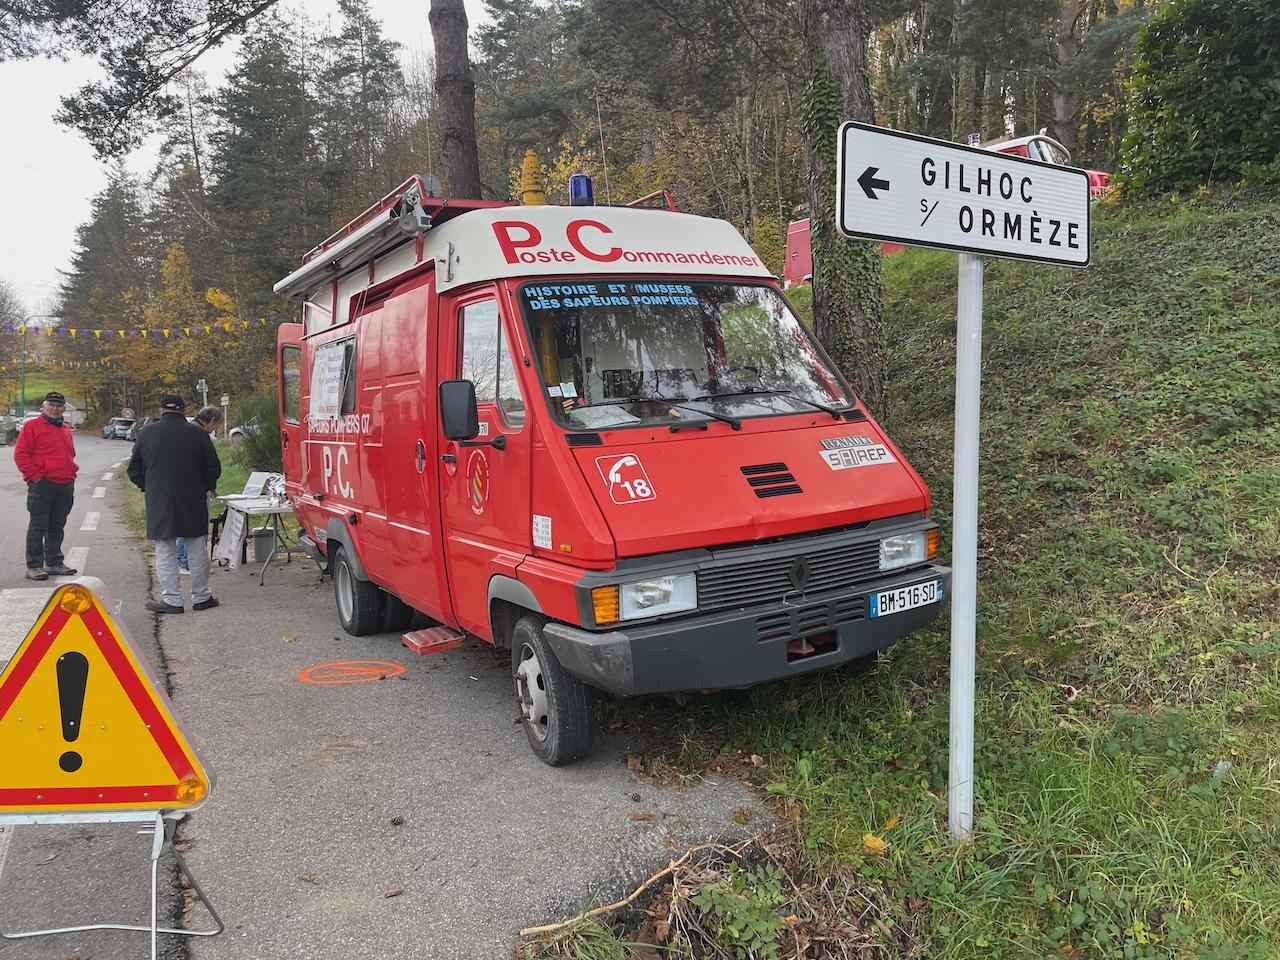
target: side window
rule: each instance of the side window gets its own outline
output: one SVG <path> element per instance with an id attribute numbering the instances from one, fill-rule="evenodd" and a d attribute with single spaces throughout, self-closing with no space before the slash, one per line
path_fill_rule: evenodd
<path id="1" fill-rule="evenodd" d="M 344 348 L 342 365 L 342 389 L 341 414 L 355 413 L 357 406 L 356 375 L 356 340 L 352 338 L 344 341 Z"/>
<path id="2" fill-rule="evenodd" d="M 497 404 L 505 423 L 514 427 L 522 427 L 525 417 L 525 406 L 515 375 L 515 369 L 504 337 L 495 300 L 486 300 L 464 305 L 459 315 L 462 348 L 461 355 L 460 376 L 475 383 L 477 404 Z"/>
<path id="3" fill-rule="evenodd" d="M 281 353 L 281 382 L 280 389 L 283 400 L 283 418 L 288 423 L 298 425 L 300 418 L 300 380 L 301 348 L 296 346 L 285 346 Z"/>
<path id="4" fill-rule="evenodd" d="M 356 349 L 354 337 L 324 344 L 318 347 L 312 357 L 311 381 L 309 399 L 309 419 L 331 420 L 356 411 L 356 372 L 355 363 Z"/>

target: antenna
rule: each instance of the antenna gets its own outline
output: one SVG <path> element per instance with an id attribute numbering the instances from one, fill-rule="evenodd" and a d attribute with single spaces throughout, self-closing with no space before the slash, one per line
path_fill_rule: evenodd
<path id="1" fill-rule="evenodd" d="M 606 204 L 611 206 L 611 195 L 608 178 L 607 167 L 607 162 L 605 154 L 605 147 L 598 89 L 593 91 L 597 108 L 597 118 L 600 143 L 602 166 L 606 197 Z"/>

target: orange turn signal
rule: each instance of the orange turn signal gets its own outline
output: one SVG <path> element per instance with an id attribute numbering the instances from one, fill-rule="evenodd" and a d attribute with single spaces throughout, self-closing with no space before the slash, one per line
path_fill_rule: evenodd
<path id="1" fill-rule="evenodd" d="M 617 622 L 620 618 L 620 591 L 617 585 L 594 587 L 592 593 L 593 610 L 596 624 L 603 625 Z"/>
<path id="2" fill-rule="evenodd" d="M 928 530 L 927 541 L 927 559 L 932 559 L 936 556 L 938 548 L 939 532 L 937 527 Z"/>

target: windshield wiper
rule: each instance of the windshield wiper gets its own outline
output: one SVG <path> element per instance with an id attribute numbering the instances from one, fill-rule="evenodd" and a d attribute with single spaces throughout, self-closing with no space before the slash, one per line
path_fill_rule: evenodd
<path id="1" fill-rule="evenodd" d="M 741 420 L 732 417 L 707 410 L 701 409 L 676 401 L 690 399 L 682 397 L 671 399 L 665 397 L 660 394 L 656 393 L 648 396 L 631 395 L 624 399 L 628 402 L 639 402 L 656 401 L 664 403 L 672 407 L 689 410 L 715 420 L 729 424 L 733 430 L 737 431 L 741 429 Z M 705 399 L 700 397 L 692 399 Z"/>
<path id="2" fill-rule="evenodd" d="M 829 414 L 836 420 L 841 420 L 844 416 L 844 412 L 830 406 L 819 403 L 797 395 L 789 391 L 774 389 L 750 389 L 718 394 L 710 394 L 691 398 L 695 400 L 714 399 L 736 396 L 757 396 L 764 395 L 779 396 L 797 401 Z"/>

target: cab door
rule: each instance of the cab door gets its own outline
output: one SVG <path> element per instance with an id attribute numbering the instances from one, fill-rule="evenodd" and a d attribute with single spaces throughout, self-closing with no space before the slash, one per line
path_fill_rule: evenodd
<path id="1" fill-rule="evenodd" d="M 495 288 L 490 287 L 441 302 L 444 336 L 440 380 L 467 379 L 475 383 L 480 433 L 472 442 L 460 443 L 445 439 L 436 416 L 439 482 L 448 584 L 457 624 L 470 633 L 492 641 L 488 612 L 488 583 L 495 574 L 515 577 L 516 568 L 531 550 L 530 487 L 530 426 L 526 424 L 526 405 L 517 374 L 517 362 L 525 362 L 513 318 L 504 314 Z"/>
<path id="2" fill-rule="evenodd" d="M 277 356 L 279 367 L 279 392 L 282 462 L 288 492 L 292 498 L 302 493 L 302 464 L 300 436 L 302 400 L 302 347 L 303 325 L 295 323 L 286 323 L 279 326 L 277 338 Z"/>

